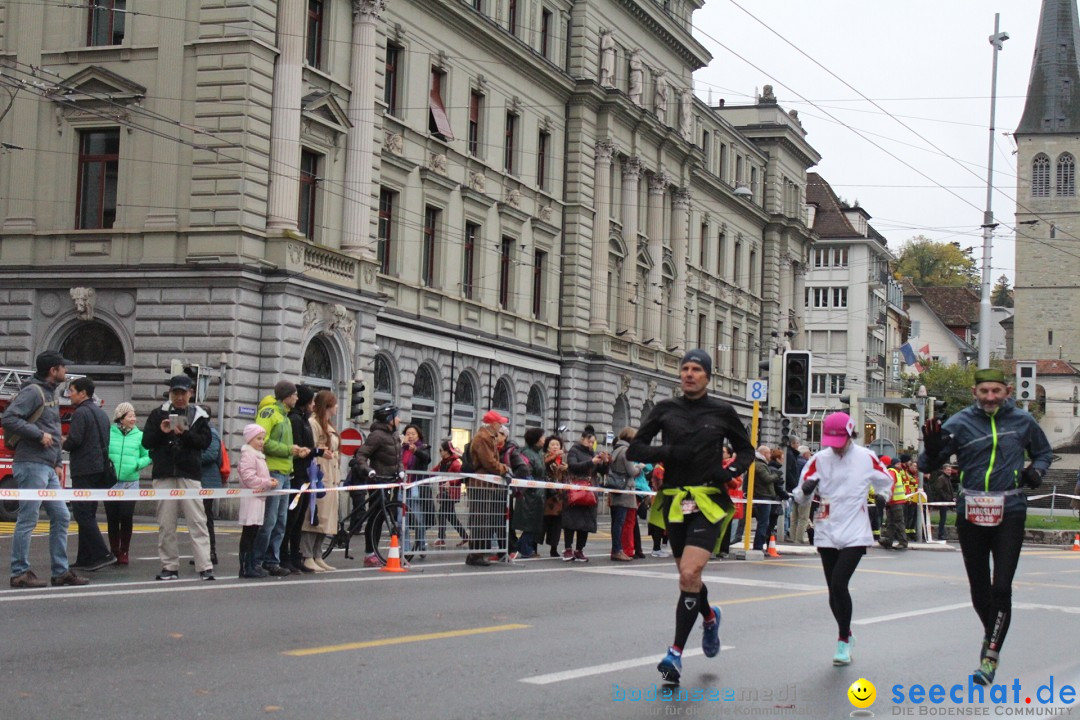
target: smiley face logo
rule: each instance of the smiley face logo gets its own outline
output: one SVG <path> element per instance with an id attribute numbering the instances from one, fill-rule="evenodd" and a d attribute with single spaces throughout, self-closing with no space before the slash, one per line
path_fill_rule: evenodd
<path id="1" fill-rule="evenodd" d="M 853 706 L 857 708 L 864 709 L 870 707 L 874 702 L 876 698 L 876 688 L 872 683 L 864 678 L 860 678 L 851 685 L 848 690 L 848 697 Z"/>

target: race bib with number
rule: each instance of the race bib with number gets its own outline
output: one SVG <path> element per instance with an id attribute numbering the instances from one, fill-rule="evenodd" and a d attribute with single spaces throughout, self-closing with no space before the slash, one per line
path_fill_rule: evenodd
<path id="1" fill-rule="evenodd" d="M 814 516 L 815 521 L 820 520 L 828 519 L 830 514 L 830 503 L 826 501 L 820 501 Z"/>
<path id="2" fill-rule="evenodd" d="M 966 519 L 974 525 L 986 527 L 993 527 L 999 525 L 1003 518 L 1005 499 L 1004 495 L 965 495 L 965 509 Z"/>
<path id="3" fill-rule="evenodd" d="M 681 500 L 681 510 L 684 516 L 698 511 L 698 506 L 694 500 L 690 499 L 691 500 Z"/>

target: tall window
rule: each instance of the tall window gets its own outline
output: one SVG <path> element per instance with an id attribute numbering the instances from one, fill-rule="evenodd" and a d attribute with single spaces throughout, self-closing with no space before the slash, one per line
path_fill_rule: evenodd
<path id="1" fill-rule="evenodd" d="M 116 219 L 119 146 L 120 133 L 118 129 L 105 130 L 89 130 L 80 133 L 76 220 L 77 229 L 103 229 L 112 228 Z"/>
<path id="2" fill-rule="evenodd" d="M 836 267 L 848 267 L 848 247 L 839 247 L 834 249 L 833 260 L 833 265 Z"/>
<path id="3" fill-rule="evenodd" d="M 306 60 L 308 65 L 315 68 L 322 68 L 322 61 L 323 29 L 324 24 L 323 13 L 323 0 L 308 0 L 307 28 L 306 41 Z"/>
<path id="4" fill-rule="evenodd" d="M 544 276 L 547 253 L 543 251 L 537 250 L 534 255 L 533 271 L 532 276 L 532 309 L 533 317 L 537 319 L 543 319 L 544 315 L 545 294 L 544 291 Z"/>
<path id="5" fill-rule="evenodd" d="M 410 421 L 418 425 L 429 443 L 433 443 L 434 433 L 434 423 L 437 412 L 437 396 L 435 376 L 427 365 L 421 365 L 417 372 L 414 380 L 412 405 L 410 415 Z"/>
<path id="6" fill-rule="evenodd" d="M 550 133 L 541 130 L 538 135 L 537 164 L 537 186 L 541 189 L 546 189 L 547 183 L 547 168 L 549 160 L 548 155 L 548 151 L 550 143 Z"/>
<path id="7" fill-rule="evenodd" d="M 450 124 L 443 99 L 443 94 L 446 83 L 446 73 L 436 67 L 432 67 L 431 71 L 429 101 L 429 132 L 444 141 L 453 140 L 454 136 Z"/>
<path id="8" fill-rule="evenodd" d="M 317 194 L 319 178 L 318 171 L 320 157 L 315 153 L 302 149 L 300 171 L 300 190 L 298 218 L 298 230 L 306 235 L 308 239 L 315 240 L 316 226 Z"/>
<path id="9" fill-rule="evenodd" d="M 400 62 L 403 51 L 398 45 L 388 44 L 386 50 L 385 74 L 384 83 L 384 95 L 383 100 L 387 107 L 387 112 L 391 115 L 398 115 L 398 93 Z"/>
<path id="10" fill-rule="evenodd" d="M 722 229 L 718 234 L 717 257 L 716 273 L 718 277 L 724 277 L 724 269 L 723 264 L 726 251 L 726 234 Z"/>
<path id="11" fill-rule="evenodd" d="M 716 346 L 713 353 L 714 363 L 714 367 L 721 372 L 725 371 L 725 366 L 722 361 L 722 348 L 725 341 L 724 332 L 724 325 L 723 321 L 716 321 L 714 331 L 714 335 Z"/>
<path id="12" fill-rule="evenodd" d="M 481 226 L 475 223 L 467 222 L 465 226 L 463 254 L 462 295 L 469 300 L 474 298 L 475 264 L 476 251 L 480 237 Z"/>
<path id="13" fill-rule="evenodd" d="M 706 335 L 707 331 L 707 324 L 708 318 L 705 313 L 699 313 L 698 319 L 697 336 L 697 346 L 701 348 L 707 347 L 707 339 Z"/>
<path id="14" fill-rule="evenodd" d="M 526 400 L 525 419 L 525 427 L 543 427 L 544 421 L 544 405 L 543 392 L 538 385 L 533 385 L 530 389 Z"/>
<path id="15" fill-rule="evenodd" d="M 1059 196 L 1071 196 L 1075 195 L 1075 162 L 1073 156 L 1068 153 L 1064 153 L 1057 159 L 1056 178 L 1056 194 Z"/>
<path id="16" fill-rule="evenodd" d="M 700 227 L 701 233 L 700 238 L 699 261 L 699 266 L 704 268 L 706 265 L 708 254 L 708 242 L 707 244 L 709 227 L 707 222 L 702 222 Z"/>
<path id="17" fill-rule="evenodd" d="M 435 268 L 438 225 L 441 213 L 439 209 L 431 206 L 425 206 L 421 266 L 421 283 L 428 287 L 435 287 Z"/>
<path id="18" fill-rule="evenodd" d="M 734 248 L 733 273 L 732 282 L 737 285 L 741 285 L 744 281 L 744 278 L 740 276 L 741 270 L 741 260 L 742 242 L 736 241 Z"/>
<path id="19" fill-rule="evenodd" d="M 732 327 L 731 344 L 729 355 L 730 362 L 729 371 L 732 376 L 737 377 L 739 372 L 737 351 L 739 347 L 739 341 L 740 329 L 737 325 Z"/>
<path id="20" fill-rule="evenodd" d="M 511 270 L 511 260 L 513 244 L 513 239 L 503 236 L 500 246 L 499 284 L 498 295 L 499 306 L 503 309 L 509 309 Z"/>
<path id="21" fill-rule="evenodd" d="M 392 265 L 392 257 L 393 213 L 397 193 L 384 189 L 380 189 L 377 249 L 377 259 L 382 273 L 390 274 Z"/>
<path id="22" fill-rule="evenodd" d="M 704 158 L 704 166 L 707 171 L 711 169 L 711 158 L 710 154 L 711 150 L 710 138 L 710 134 L 708 130 L 702 130 L 702 147 Z"/>
<path id="23" fill-rule="evenodd" d="M 126 0 L 88 0 L 89 14 L 88 19 L 87 46 L 106 46 L 122 44 L 125 33 Z"/>
<path id="24" fill-rule="evenodd" d="M 1050 162 L 1048 157 L 1044 154 L 1040 154 L 1034 158 L 1032 165 L 1032 197 L 1049 197 L 1050 193 Z"/>
<path id="25" fill-rule="evenodd" d="M 553 19 L 553 15 L 551 11 L 543 8 L 541 16 L 540 41 L 540 53 L 545 59 L 550 59 L 551 39 L 551 31 Z"/>
<path id="26" fill-rule="evenodd" d="M 480 154 L 480 127 L 482 111 L 483 95 L 474 90 L 470 95 L 468 133 L 467 141 L 469 154 L 478 157 Z"/>
<path id="27" fill-rule="evenodd" d="M 517 8 L 517 0 L 508 0 L 508 7 L 507 11 L 508 27 L 509 32 L 513 35 L 517 34 L 518 25 Z"/>
<path id="28" fill-rule="evenodd" d="M 812 374 L 812 386 L 811 390 L 812 394 L 822 395 L 826 394 L 827 382 L 828 375 L 815 373 L 816 374 Z"/>
<path id="29" fill-rule="evenodd" d="M 374 367 L 373 371 L 374 383 L 372 398 L 376 406 L 395 402 L 396 384 L 390 362 L 381 354 L 376 354 L 374 360 Z"/>
<path id="30" fill-rule="evenodd" d="M 758 289 L 757 254 L 755 251 L 751 250 L 749 254 L 749 291 L 757 295 Z"/>
<path id="31" fill-rule="evenodd" d="M 833 288 L 833 307 L 847 307 L 847 287 L 842 288 Z"/>
<path id="32" fill-rule="evenodd" d="M 515 144 L 518 120 L 518 116 L 514 113 L 508 112 L 506 116 L 504 139 L 504 168 L 507 173 L 513 173 L 515 168 Z"/>
<path id="33" fill-rule="evenodd" d="M 726 176 L 728 155 L 728 146 L 721 142 L 720 147 L 718 169 L 717 173 L 721 180 L 726 180 Z"/>

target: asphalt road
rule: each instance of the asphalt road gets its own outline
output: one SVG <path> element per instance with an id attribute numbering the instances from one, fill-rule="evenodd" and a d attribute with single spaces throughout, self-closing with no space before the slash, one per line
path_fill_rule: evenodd
<path id="1" fill-rule="evenodd" d="M 966 702 L 968 675 L 976 666 L 981 636 L 969 599 L 959 552 L 871 551 L 863 560 L 852 584 L 857 642 L 852 666 L 837 669 L 830 664 L 836 637 L 818 558 L 804 555 L 761 561 L 715 561 L 706 570 L 711 599 L 723 605 L 722 654 L 713 660 L 700 656 L 700 625 L 694 630 L 684 664 L 683 701 L 616 700 L 663 691 L 655 665 L 671 640 L 677 589 L 673 561 L 653 559 L 617 564 L 608 562 L 600 539 L 589 541 L 594 561 L 583 565 L 545 558 L 515 565 L 468 569 L 457 557 L 430 558 L 402 576 L 381 573 L 335 555 L 338 572 L 267 580 L 236 580 L 236 533 L 225 531 L 220 538 L 222 560 L 217 583 L 200 582 L 185 563 L 178 582 L 156 583 L 155 534 L 136 533 L 131 566 L 94 572 L 91 586 L 37 591 L 0 589 L 3 635 L 0 645 L 0 719 L 32 718 L 446 718 L 847 717 L 854 710 L 846 691 L 860 677 L 875 683 L 878 698 L 868 710 L 879 717 L 924 711 L 956 712 L 956 703 L 907 702 L 910 685 L 962 684 Z M 1024 550 L 1014 594 L 1016 610 L 997 681 L 1009 687 L 1008 705 L 966 704 L 960 709 L 1000 716 L 1010 710 L 1072 710 L 1060 700 L 1062 685 L 1080 688 L 1076 617 L 1080 610 L 1080 553 L 1035 547 Z M 1053 676 L 1056 704 L 1043 706 L 1034 693 Z M 32 559 L 38 568 L 47 567 L 45 536 L 33 540 Z M 0 554 L 9 557 L 11 536 L 0 537 Z M 893 703 L 895 685 L 901 685 L 905 703 Z M 1018 703 L 1012 703 L 1013 682 L 1019 680 Z"/>

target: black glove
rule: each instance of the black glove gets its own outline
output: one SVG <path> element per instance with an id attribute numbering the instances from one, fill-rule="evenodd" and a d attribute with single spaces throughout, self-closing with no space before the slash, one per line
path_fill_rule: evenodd
<path id="1" fill-rule="evenodd" d="M 1039 471 L 1030 466 L 1021 471 L 1021 484 L 1026 487 L 1033 489 L 1036 489 L 1042 485 L 1042 476 Z"/>
<path id="2" fill-rule="evenodd" d="M 777 486 L 776 490 L 779 498 L 781 501 L 785 501 L 789 499 L 790 495 L 783 486 Z"/>
<path id="3" fill-rule="evenodd" d="M 707 484 L 722 489 L 726 489 L 728 483 L 733 477 L 726 467 L 716 466 L 714 470 L 709 473 L 706 479 Z"/>
<path id="4" fill-rule="evenodd" d="M 811 479 L 813 480 L 808 480 L 802 483 L 801 488 L 804 497 L 812 497 L 819 483 L 819 479 Z"/>
<path id="5" fill-rule="evenodd" d="M 947 446 L 951 436 L 949 432 L 942 429 L 941 422 L 937 417 L 926 420 L 923 427 L 923 438 L 926 452 L 931 461 L 935 460 Z"/>

